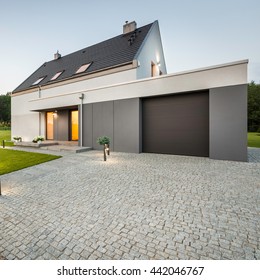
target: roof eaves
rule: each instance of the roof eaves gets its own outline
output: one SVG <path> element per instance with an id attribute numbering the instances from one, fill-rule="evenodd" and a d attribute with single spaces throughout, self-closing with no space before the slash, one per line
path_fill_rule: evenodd
<path id="1" fill-rule="evenodd" d="M 46 62 L 44 62 L 41 66 L 34 71 L 26 80 L 19 84 L 20 85 L 16 87 L 12 92 L 15 93 L 18 88 L 27 80 L 35 74 L 38 70 L 46 65 Z M 37 87 L 39 86 L 38 84 Z"/>
<path id="2" fill-rule="evenodd" d="M 15 95 L 16 94 L 21 94 L 29 92 L 27 91 L 31 92 L 35 89 L 37 89 L 41 86 L 41 88 L 44 88 L 45 86 L 49 86 L 57 84 L 71 80 L 77 80 L 78 78 L 85 77 L 104 72 L 104 74 L 105 76 L 107 74 L 105 72 L 111 70 L 121 67 L 127 66 L 128 65 L 132 65 L 132 68 L 136 68 L 137 67 L 135 61 L 136 60 L 131 61 L 105 68 L 89 72 L 77 74 L 69 77 L 58 80 L 51 81 L 51 80 L 46 83 L 42 85 L 40 85 L 41 84 L 31 86 L 28 88 L 17 91 L 15 91 L 11 92 Z M 103 76 L 103 75 L 99 75 L 98 77 Z"/>

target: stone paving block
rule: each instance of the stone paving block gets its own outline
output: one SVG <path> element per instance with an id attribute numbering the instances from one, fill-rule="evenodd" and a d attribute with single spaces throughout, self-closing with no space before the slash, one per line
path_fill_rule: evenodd
<path id="1" fill-rule="evenodd" d="M 72 251 L 76 253 L 80 254 L 84 249 L 82 246 L 78 245 L 74 246 L 76 247 L 73 247 Z"/>
<path id="2" fill-rule="evenodd" d="M 10 254 L 7 255 L 7 259 L 10 260 L 15 260 L 16 259 L 15 255 L 14 255 L 10 253 Z"/>
<path id="3" fill-rule="evenodd" d="M 81 256 L 79 253 L 73 252 L 70 254 L 70 259 L 73 260 L 78 260 L 82 257 Z"/>
<path id="4" fill-rule="evenodd" d="M 77 242 L 76 241 L 72 241 L 67 244 L 67 248 L 72 250 L 77 244 Z"/>
<path id="5" fill-rule="evenodd" d="M 62 260 L 68 260 L 71 258 L 69 256 L 63 253 L 59 256 L 59 258 L 57 259 Z"/>
<path id="6" fill-rule="evenodd" d="M 64 250 L 64 254 L 70 256 L 71 255 L 73 251 L 69 248 L 67 248 Z"/>

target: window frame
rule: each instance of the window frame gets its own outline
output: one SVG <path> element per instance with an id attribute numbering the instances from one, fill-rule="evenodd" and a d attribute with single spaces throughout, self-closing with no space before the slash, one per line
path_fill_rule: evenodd
<path id="1" fill-rule="evenodd" d="M 37 85 L 47 77 L 45 76 L 38 78 L 32 85 L 32 86 Z"/>
<path id="2" fill-rule="evenodd" d="M 83 64 L 79 67 L 75 73 L 75 74 L 79 74 L 84 72 L 89 68 L 92 63 L 92 62 L 88 63 Z M 83 69 L 85 70 L 80 70 Z"/>
<path id="3" fill-rule="evenodd" d="M 57 80 L 61 75 L 64 71 L 63 69 L 62 71 L 55 72 L 57 73 L 55 74 L 54 74 L 52 78 L 49 80 L 52 81 Z"/>

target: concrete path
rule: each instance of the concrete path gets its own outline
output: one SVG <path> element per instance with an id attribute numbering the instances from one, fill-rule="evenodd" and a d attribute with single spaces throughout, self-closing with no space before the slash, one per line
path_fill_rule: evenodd
<path id="1" fill-rule="evenodd" d="M 1 176 L 3 195 L 0 199 L 0 258 L 9 259 L 253 259 L 260 259 L 259 237 L 260 239 L 259 217 L 260 163 L 244 163 L 212 160 L 204 158 L 150 154 L 138 154 L 112 153 L 107 162 L 103 162 L 102 152 L 91 151 L 86 153 L 78 154 L 63 153 L 63 158 L 19 171 Z"/>

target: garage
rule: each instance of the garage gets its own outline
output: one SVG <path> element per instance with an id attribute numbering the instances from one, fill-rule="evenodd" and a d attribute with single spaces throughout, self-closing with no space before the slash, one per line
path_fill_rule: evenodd
<path id="1" fill-rule="evenodd" d="M 209 157 L 209 91 L 201 91 L 199 92 L 193 92 L 162 96 L 158 97 L 144 98 L 142 101 L 142 151 L 146 153 L 156 153 L 181 155 Z"/>

